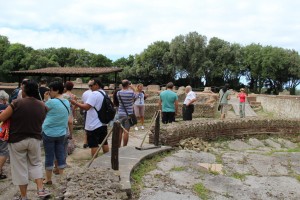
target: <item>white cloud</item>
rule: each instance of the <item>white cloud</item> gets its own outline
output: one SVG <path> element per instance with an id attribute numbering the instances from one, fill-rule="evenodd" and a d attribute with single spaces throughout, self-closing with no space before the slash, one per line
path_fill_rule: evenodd
<path id="1" fill-rule="evenodd" d="M 0 23 L 0 34 L 7 36 L 11 42 L 19 42 L 37 48 L 61 47 L 63 46 L 84 49 L 96 53 L 100 53 L 113 58 L 139 53 L 150 44 L 159 40 L 170 41 L 179 34 L 186 34 L 192 31 L 196 31 L 200 34 L 209 37 L 218 37 L 230 42 L 237 42 L 244 45 L 252 43 L 258 43 L 300 50 L 298 36 L 300 28 L 299 22 L 300 14 L 297 10 L 300 4 L 295 1 L 267 0 L 262 1 L 258 0 L 228 0 L 224 1 L 214 0 L 159 0 L 148 1 L 144 0 L 122 0 L 118 1 L 90 0 L 81 1 L 67 0 L 61 1 L 29 0 L 25 1 L 17 0 L 1 2 Z"/>

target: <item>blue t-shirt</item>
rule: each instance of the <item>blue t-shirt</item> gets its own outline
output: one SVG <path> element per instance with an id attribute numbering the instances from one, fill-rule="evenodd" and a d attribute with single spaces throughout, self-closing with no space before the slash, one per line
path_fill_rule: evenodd
<path id="1" fill-rule="evenodd" d="M 162 112 L 175 112 L 175 101 L 178 100 L 178 97 L 176 93 L 170 90 L 166 90 L 160 93 L 160 98 L 162 102 Z"/>
<path id="2" fill-rule="evenodd" d="M 43 131 L 47 136 L 52 137 L 57 137 L 65 135 L 68 125 L 68 118 L 69 114 L 67 110 L 68 109 L 70 113 L 70 104 L 68 100 L 64 99 L 63 98 L 62 102 L 58 99 L 53 98 L 55 99 L 49 99 L 45 104 L 48 109 L 48 111 L 46 117 L 42 126 Z M 62 104 L 65 103 L 66 107 Z"/>

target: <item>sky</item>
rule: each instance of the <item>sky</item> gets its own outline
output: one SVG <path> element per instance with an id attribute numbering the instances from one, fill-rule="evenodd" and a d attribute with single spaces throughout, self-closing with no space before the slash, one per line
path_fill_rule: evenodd
<path id="1" fill-rule="evenodd" d="M 206 36 L 208 40 L 213 37 L 217 37 L 231 43 L 237 43 L 244 45 L 255 43 L 280 47 L 288 49 L 294 49 L 300 53 L 300 11 L 300 1 L 291 0 L 163 0 L 77 0 L 0 0 L 0 35 L 7 36 L 11 43 L 21 43 L 36 49 L 55 47 L 67 47 L 86 50 L 93 53 L 102 54 L 113 60 L 123 57 L 141 53 L 149 45 L 157 41 L 170 41 L 179 35 L 184 35 L 195 31 L 202 35 Z"/>

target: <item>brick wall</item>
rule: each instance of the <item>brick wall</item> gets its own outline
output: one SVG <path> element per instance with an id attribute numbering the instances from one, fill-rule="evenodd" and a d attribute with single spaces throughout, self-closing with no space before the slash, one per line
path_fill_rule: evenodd
<path id="1" fill-rule="evenodd" d="M 296 134 L 300 133 L 300 120 L 292 119 L 243 119 L 223 120 L 225 121 L 214 119 L 204 119 L 200 121 L 183 121 L 170 124 L 161 124 L 160 135 L 160 143 L 163 145 L 174 146 L 178 146 L 180 140 L 185 139 L 191 137 L 195 137 L 200 138 L 204 140 L 215 140 L 221 137 L 230 138 L 240 138 L 246 136 L 257 135 L 261 135 L 268 134 L 266 135 L 281 134 Z M 153 142 L 153 136 L 151 133 L 149 139 L 151 144 Z"/>

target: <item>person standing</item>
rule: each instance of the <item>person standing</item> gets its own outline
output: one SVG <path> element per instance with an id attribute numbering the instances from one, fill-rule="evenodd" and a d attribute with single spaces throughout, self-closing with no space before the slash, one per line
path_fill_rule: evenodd
<path id="1" fill-rule="evenodd" d="M 43 140 L 45 155 L 45 165 L 46 177 L 44 181 L 45 184 L 52 184 L 52 174 L 55 158 L 57 162 L 57 166 L 58 172 L 62 177 L 64 169 L 66 166 L 66 149 L 65 145 L 67 132 L 68 128 L 68 121 L 70 110 L 70 104 L 68 100 L 64 99 L 62 95 L 64 90 L 64 86 L 62 82 L 55 81 L 49 84 L 50 91 L 44 93 L 45 102 L 47 109 L 47 114 L 42 126 L 43 130 Z"/>
<path id="2" fill-rule="evenodd" d="M 121 145 L 123 139 L 123 146 L 127 146 L 127 145 L 129 138 L 130 124 L 128 119 L 128 115 L 133 114 L 133 106 L 135 95 L 133 89 L 132 89 L 130 81 L 126 80 L 122 80 L 122 88 L 121 90 L 117 92 L 118 102 L 119 102 L 119 106 L 118 110 L 119 120 L 122 124 L 122 125 L 125 129 L 126 130 L 121 129 L 120 131 L 119 148 Z"/>
<path id="3" fill-rule="evenodd" d="M 104 141 L 104 143 L 102 149 L 104 153 L 108 152 L 109 148 L 107 140 L 103 141 L 106 138 L 107 134 L 107 125 L 101 122 L 99 118 L 97 113 L 101 108 L 104 98 L 103 94 L 104 95 L 106 95 L 105 91 L 103 90 L 103 86 L 100 80 L 101 79 L 93 78 L 95 79 L 91 79 L 90 86 L 90 87 L 93 92 L 89 94 L 87 99 L 85 103 L 78 103 L 78 102 L 74 100 L 69 100 L 72 104 L 77 106 L 81 109 L 86 110 L 87 112 L 86 116 L 85 129 L 87 133 L 87 137 L 88 145 L 91 150 L 91 154 L 93 157 L 96 153 L 100 144 Z"/>
<path id="4" fill-rule="evenodd" d="M 187 86 L 185 89 L 186 97 L 183 103 L 182 111 L 183 121 L 192 120 L 192 114 L 194 111 L 194 105 L 193 103 L 197 100 L 195 92 L 192 91 L 192 87 L 191 86 Z"/>
<path id="5" fill-rule="evenodd" d="M 245 118 L 245 105 L 247 94 L 246 95 L 245 90 L 246 89 L 242 88 L 240 89 L 240 93 L 238 93 L 237 98 L 239 98 L 239 110 L 240 118 Z"/>
<path id="6" fill-rule="evenodd" d="M 82 98 L 81 99 L 83 104 L 85 104 L 89 96 L 93 91 L 91 89 L 93 83 L 94 82 L 90 80 L 88 83 L 88 85 L 89 89 L 85 91 L 82 95 Z M 83 148 L 87 148 L 88 146 L 87 137 L 87 133 L 85 129 L 84 141 Z M 79 109 L 83 112 L 84 120 L 84 125 L 86 121 L 86 111 L 82 109 Z"/>
<path id="7" fill-rule="evenodd" d="M 228 105 L 228 101 L 230 98 L 229 84 L 225 84 L 225 85 L 219 92 L 219 103 L 221 106 L 221 119 L 223 120 L 227 114 L 228 110 L 230 109 L 230 105 Z"/>
<path id="8" fill-rule="evenodd" d="M 5 179 L 8 177 L 4 174 L 3 170 L 3 167 L 9 155 L 7 141 L 2 141 L 0 138 L 0 181 L 1 179 Z M 8 105 L 7 106 L 8 99 L 9 101 L 9 96 L 4 90 L 0 90 L 0 111 L 2 111 L 6 109 Z"/>
<path id="9" fill-rule="evenodd" d="M 175 117 L 178 113 L 178 97 L 176 93 L 172 91 L 174 84 L 171 82 L 169 82 L 166 86 L 166 90 L 160 93 L 159 105 L 159 109 L 163 110 L 162 111 L 162 123 L 167 124 L 167 123 L 171 123 L 175 121 Z"/>
<path id="10" fill-rule="evenodd" d="M 18 199 L 27 199 L 27 187 L 30 179 L 34 179 L 37 186 L 37 195 L 40 197 L 45 197 L 51 194 L 43 188 L 43 174 L 40 143 L 42 136 L 42 124 L 46 115 L 46 108 L 43 102 L 36 99 L 35 97 L 38 96 L 38 84 L 33 81 L 28 81 L 22 89 L 22 98 L 15 100 L 0 114 L 0 121 L 4 121 L 11 118 L 10 135 L 8 141 L 9 153 L 10 157 L 12 180 L 13 184 L 19 186 L 20 192 Z"/>
<path id="11" fill-rule="evenodd" d="M 143 90 L 143 83 L 142 85 L 141 83 L 137 85 L 135 96 L 134 108 L 134 112 L 138 120 L 139 118 L 141 125 L 141 129 L 144 130 L 144 119 L 145 107 L 145 103 L 144 101 L 147 97 Z M 136 124 L 135 129 L 137 131 L 138 131 L 138 127 Z"/>
<path id="12" fill-rule="evenodd" d="M 39 88 L 39 92 L 42 100 L 44 100 L 44 95 L 46 91 L 49 91 L 49 88 L 47 86 L 47 80 L 43 78 L 40 80 Z"/>

